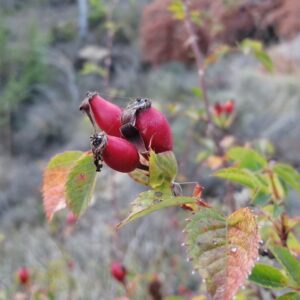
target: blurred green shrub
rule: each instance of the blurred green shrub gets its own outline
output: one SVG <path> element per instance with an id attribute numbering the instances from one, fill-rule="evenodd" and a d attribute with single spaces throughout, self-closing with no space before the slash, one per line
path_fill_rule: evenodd
<path id="1" fill-rule="evenodd" d="M 74 22 L 62 22 L 57 24 L 52 28 L 51 33 L 50 40 L 52 44 L 55 44 L 61 42 L 67 42 L 71 41 L 75 38 L 77 34 L 77 30 L 76 25 Z"/>
<path id="2" fill-rule="evenodd" d="M 15 111 L 21 103 L 29 100 L 34 91 L 33 87 L 45 81 L 47 72 L 44 60 L 44 51 L 45 42 L 38 33 L 35 25 L 32 25 L 28 28 L 26 42 L 24 47 L 10 40 L 10 32 L 4 25 L 4 21 L 2 17 L 0 17 L 0 70 L 0 105 L 1 125 L 3 125 L 9 121 L 11 113 Z"/>

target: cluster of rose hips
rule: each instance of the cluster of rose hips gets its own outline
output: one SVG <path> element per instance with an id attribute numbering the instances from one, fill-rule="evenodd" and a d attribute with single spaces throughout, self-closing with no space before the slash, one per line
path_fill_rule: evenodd
<path id="1" fill-rule="evenodd" d="M 229 100 L 222 104 L 218 102 L 214 104 L 213 109 L 213 111 L 214 115 L 218 116 L 218 117 L 225 114 L 225 115 L 229 115 L 233 113 L 235 106 L 235 104 L 233 100 Z"/>
<path id="2" fill-rule="evenodd" d="M 126 108 L 124 109 L 104 99 L 97 92 L 89 92 L 79 108 L 86 112 L 94 127 L 97 125 L 102 131 L 100 132 L 96 131 L 91 137 L 92 150 L 97 171 L 101 170 L 103 160 L 110 168 L 117 171 L 127 173 L 131 172 L 137 168 L 145 168 L 140 159 L 142 157 L 147 160 L 150 148 L 157 153 L 171 151 L 173 147 L 173 139 L 170 126 L 165 116 L 159 111 L 151 106 L 151 100 L 139 98 L 128 104 Z"/>

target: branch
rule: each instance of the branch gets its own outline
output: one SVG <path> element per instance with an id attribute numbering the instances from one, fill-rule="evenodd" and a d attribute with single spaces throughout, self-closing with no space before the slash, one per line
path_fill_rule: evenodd
<path id="1" fill-rule="evenodd" d="M 196 36 L 194 25 L 191 19 L 190 8 L 189 9 L 190 1 L 188 0 L 183 0 L 183 3 L 185 12 L 185 16 L 184 23 L 189 36 L 189 40 L 188 40 L 190 44 L 196 61 L 198 72 L 199 82 L 199 86 L 201 87 L 203 94 L 205 109 L 206 113 L 207 123 L 212 123 L 212 119 L 211 114 L 209 107 L 209 102 L 208 98 L 207 91 L 205 76 L 205 69 L 204 58 L 199 46 L 198 42 L 197 44 L 198 39 L 197 34 Z"/>

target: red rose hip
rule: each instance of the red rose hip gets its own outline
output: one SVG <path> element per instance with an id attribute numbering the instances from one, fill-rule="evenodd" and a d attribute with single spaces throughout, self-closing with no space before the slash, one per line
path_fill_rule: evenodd
<path id="1" fill-rule="evenodd" d="M 136 125 L 135 125 L 143 139 L 147 149 L 153 149 L 157 153 L 168 151 L 171 151 L 173 148 L 173 139 L 171 129 L 167 120 L 165 116 L 161 112 L 151 106 L 150 108 L 138 112 L 136 118 Z"/>
<path id="2" fill-rule="evenodd" d="M 19 284 L 24 285 L 28 284 L 30 280 L 30 275 L 29 270 L 25 267 L 21 267 L 17 272 L 17 277 Z"/>
<path id="3" fill-rule="evenodd" d="M 121 131 L 123 135 L 137 145 L 138 148 L 142 153 L 151 149 L 158 153 L 172 150 L 173 146 L 173 139 L 171 129 L 165 116 L 159 111 L 151 106 L 151 101 L 147 99 L 137 98 L 134 102 L 130 103 L 123 112 L 121 118 L 122 126 Z M 143 143 L 143 147 L 141 146 L 141 142 Z"/>
<path id="4" fill-rule="evenodd" d="M 95 163 L 97 167 L 97 161 L 102 160 L 111 168 L 117 171 L 121 172 L 128 173 L 136 169 L 139 164 L 139 155 L 135 146 L 124 139 L 112 136 L 109 136 L 103 133 L 99 133 L 92 136 L 92 150 L 94 154 Z M 96 171 L 99 171 L 98 167 Z"/>
<path id="5" fill-rule="evenodd" d="M 226 102 L 225 103 L 223 106 L 224 111 L 228 114 L 230 114 L 234 111 L 235 105 L 234 101 L 232 100 L 230 100 Z"/>
<path id="6" fill-rule="evenodd" d="M 126 268 L 119 262 L 115 261 L 116 262 L 112 262 L 110 272 L 111 270 L 111 275 L 118 281 L 124 283 L 126 278 L 127 272 Z"/>
<path id="7" fill-rule="evenodd" d="M 121 119 L 122 109 L 118 106 L 108 101 L 101 97 L 98 93 L 94 92 L 89 92 L 86 98 L 80 106 L 80 110 L 85 110 L 87 114 L 92 113 L 92 116 L 88 116 L 93 119 L 92 122 L 95 121 L 98 126 L 106 133 L 113 136 L 121 137 L 120 129 L 121 125 Z"/>

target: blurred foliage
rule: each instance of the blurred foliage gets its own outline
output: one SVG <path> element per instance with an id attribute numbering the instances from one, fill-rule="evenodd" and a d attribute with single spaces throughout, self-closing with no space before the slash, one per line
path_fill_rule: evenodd
<path id="1" fill-rule="evenodd" d="M 4 22 L 5 18 L 2 16 L 0 19 L 0 80 L 0 86 L 1 90 L 0 99 L 0 113 L 4 115 L 8 114 L 17 109 L 19 105 L 25 101 L 30 100 L 30 96 L 34 91 L 34 86 L 44 82 L 47 76 L 47 72 L 44 60 L 45 41 L 38 33 L 36 25 L 31 25 L 27 32 L 26 44 L 21 46 L 13 44 L 10 40 L 10 31 L 5 27 Z"/>

